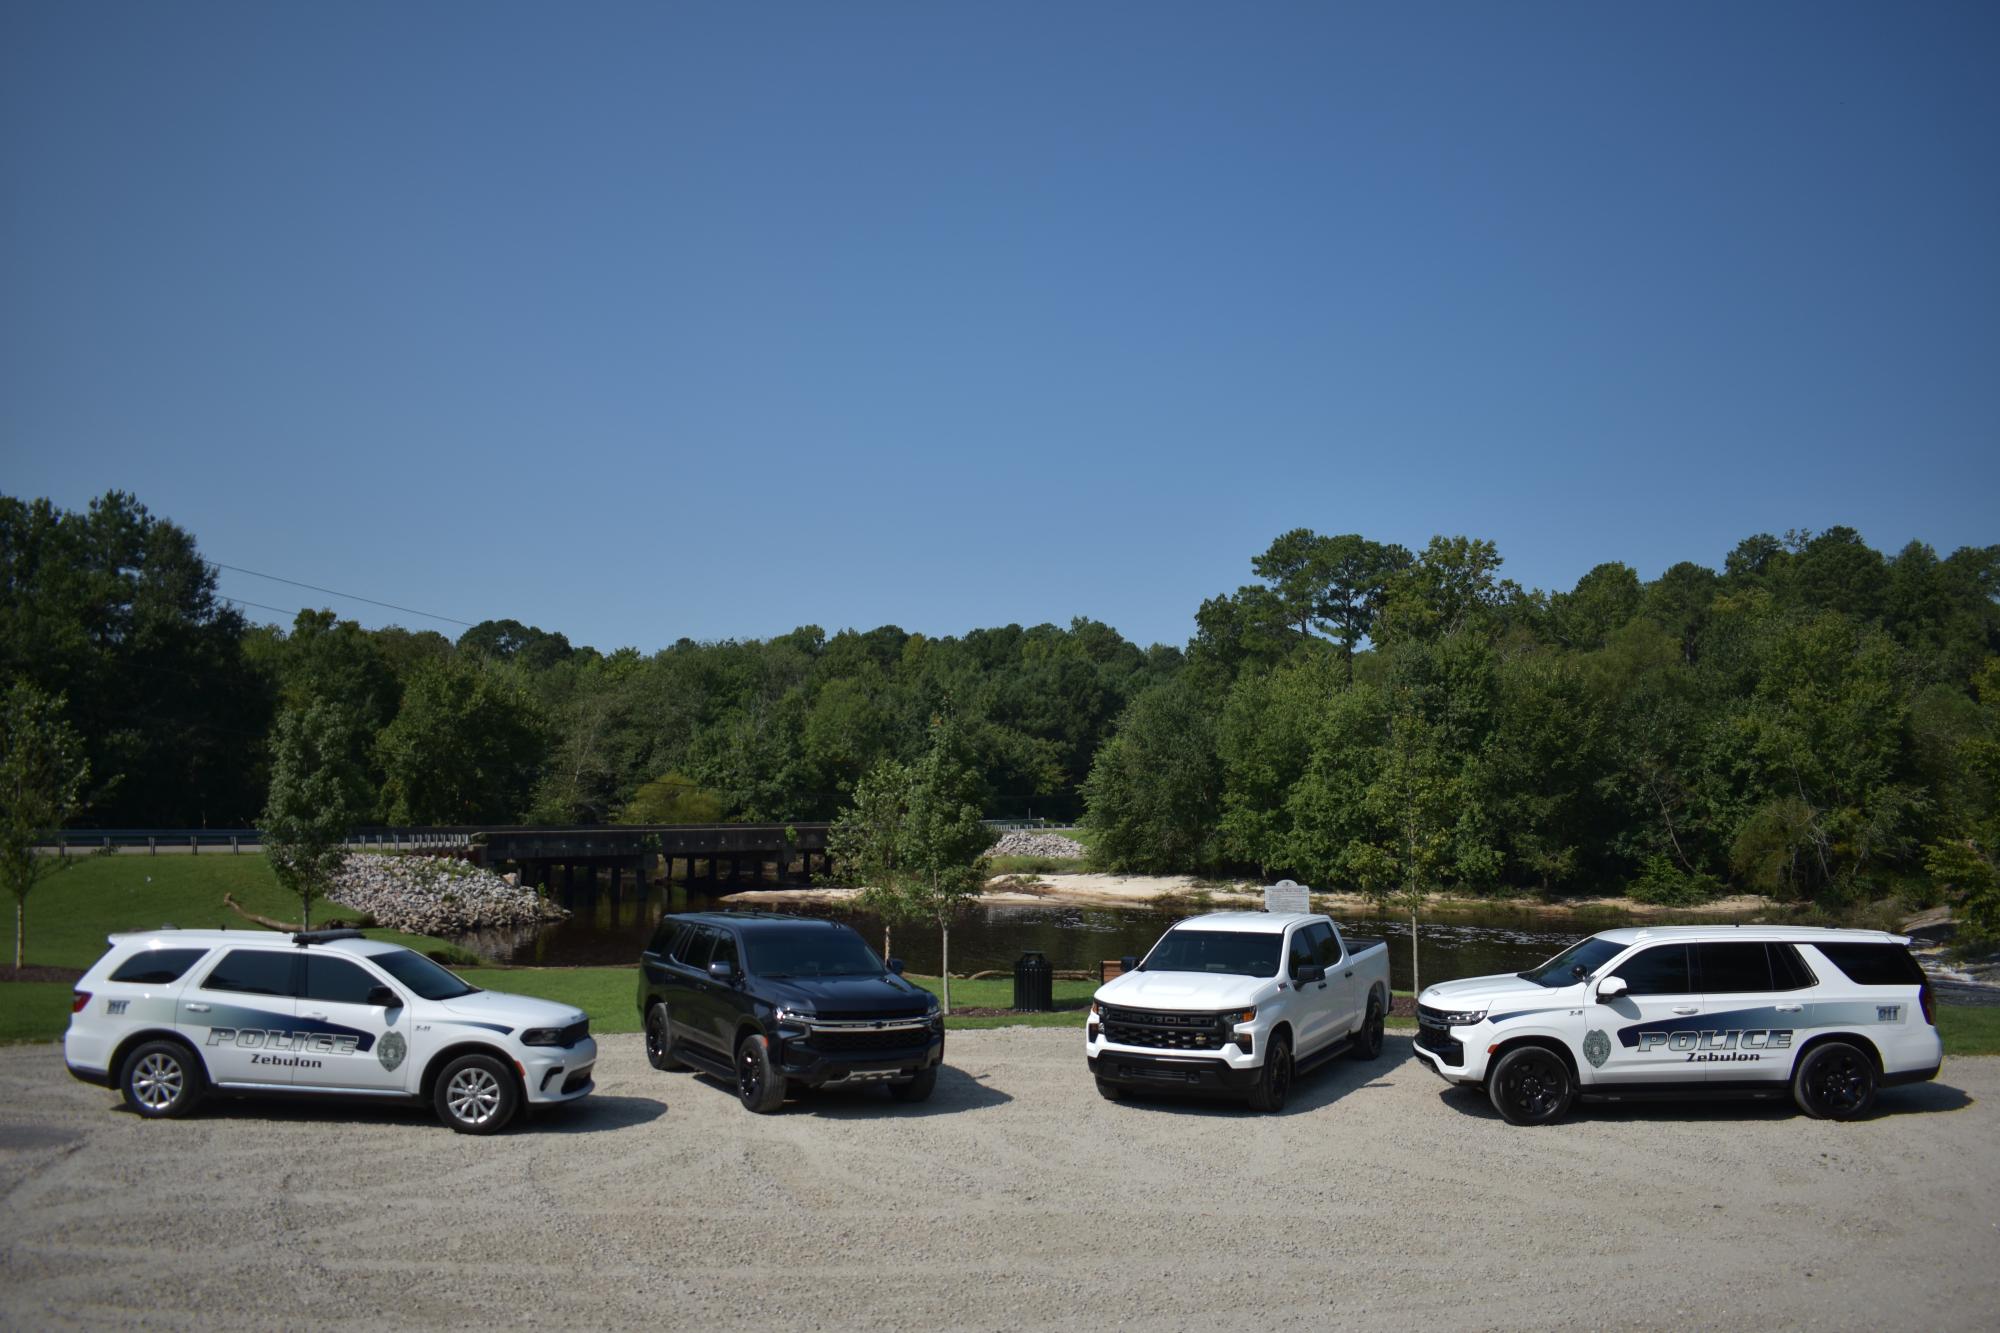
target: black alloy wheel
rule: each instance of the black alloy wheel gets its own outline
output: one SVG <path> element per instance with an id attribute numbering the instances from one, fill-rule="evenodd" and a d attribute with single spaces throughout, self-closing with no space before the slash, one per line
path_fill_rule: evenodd
<path id="1" fill-rule="evenodd" d="M 674 1052 L 674 1045 L 671 1031 L 670 1014 L 664 1002 L 653 1004 L 647 1011 L 645 1027 L 646 1052 L 650 1065 L 657 1070 L 670 1071 L 685 1068 Z"/>
<path id="2" fill-rule="evenodd" d="M 760 1035 L 750 1035 L 738 1047 L 736 1062 L 738 1096 L 743 1105 L 754 1113 L 767 1114 L 781 1108 L 785 1095 L 785 1082 L 781 1071 L 776 1068 L 768 1039 Z"/>
<path id="3" fill-rule="evenodd" d="M 1383 1046 L 1385 1031 L 1385 1020 L 1380 1001 L 1371 995 L 1364 1023 L 1349 1048 L 1350 1058 L 1360 1061 L 1372 1061 L 1379 1057 Z"/>
<path id="4" fill-rule="evenodd" d="M 1252 1109 L 1262 1112 L 1275 1113 L 1283 1110 L 1293 1078 L 1293 1063 L 1289 1039 L 1279 1035 L 1271 1042 L 1259 1080 L 1249 1098 Z"/>
<path id="5" fill-rule="evenodd" d="M 1567 1066 L 1556 1053 L 1541 1047 L 1519 1047 L 1502 1056 L 1489 1075 L 1489 1097 L 1493 1106 L 1510 1123 L 1518 1125 L 1539 1125 L 1556 1121 L 1567 1111 L 1573 1098 L 1573 1085 Z"/>
<path id="6" fill-rule="evenodd" d="M 1832 1042 L 1813 1048 L 1800 1063 L 1794 1078 L 1794 1099 L 1806 1114 L 1817 1118 L 1845 1120 L 1861 1117 L 1871 1110 L 1876 1099 L 1877 1081 L 1873 1060 L 1859 1048 L 1845 1042 Z"/>

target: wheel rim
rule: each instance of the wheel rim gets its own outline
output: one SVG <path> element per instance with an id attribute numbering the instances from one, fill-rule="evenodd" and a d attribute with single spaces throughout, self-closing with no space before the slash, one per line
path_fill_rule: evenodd
<path id="1" fill-rule="evenodd" d="M 179 1098 L 184 1086 L 184 1076 L 179 1062 L 166 1055 L 156 1053 L 147 1056 L 138 1065 L 131 1080 L 134 1097 L 144 1106 L 152 1110 L 166 1110 Z"/>
<path id="2" fill-rule="evenodd" d="M 746 1101 L 756 1100 L 764 1089 L 764 1080 L 761 1062 L 758 1058 L 754 1043 L 746 1042 L 739 1057 L 738 1068 L 739 1095 Z"/>
<path id="3" fill-rule="evenodd" d="M 1281 1046 L 1273 1052 L 1274 1063 L 1271 1073 L 1271 1099 L 1274 1105 L 1282 1104 L 1290 1085 L 1292 1073 L 1292 1064 L 1288 1048 Z"/>
<path id="4" fill-rule="evenodd" d="M 1383 1042 L 1385 1027 L 1385 1020 L 1379 1007 L 1371 1004 L 1368 1028 L 1368 1048 L 1371 1053 L 1379 1050 Z"/>
<path id="5" fill-rule="evenodd" d="M 646 1030 L 646 1038 L 648 1055 L 656 1058 L 665 1054 L 665 1014 L 661 1007 L 656 1006 L 649 1014 Z"/>
<path id="6" fill-rule="evenodd" d="M 1561 1081 L 1558 1072 L 1550 1061 L 1536 1059 L 1520 1062 L 1510 1071 L 1507 1081 L 1508 1097 L 1519 1113 L 1529 1117 L 1540 1117 L 1552 1111 L 1560 1097 Z"/>
<path id="7" fill-rule="evenodd" d="M 1858 1109 L 1866 1096 L 1867 1076 L 1858 1058 L 1845 1052 L 1820 1058 L 1815 1068 L 1814 1091 L 1816 1099 L 1824 1109 L 1836 1113 L 1848 1113 Z"/>
<path id="8" fill-rule="evenodd" d="M 489 1122 L 497 1113 L 501 1100 L 501 1088 L 497 1078 L 487 1069 L 472 1067 L 460 1071 L 451 1078 L 447 1091 L 447 1103 L 454 1117 L 467 1124 L 480 1125 Z"/>

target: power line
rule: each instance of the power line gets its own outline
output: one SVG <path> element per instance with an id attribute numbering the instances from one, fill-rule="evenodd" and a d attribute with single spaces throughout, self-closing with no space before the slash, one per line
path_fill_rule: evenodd
<path id="1" fill-rule="evenodd" d="M 279 614 L 294 617 L 299 613 L 296 609 L 290 610 L 283 608 L 232 597 L 224 594 L 216 594 L 223 600 L 239 606 L 250 607 L 275 612 Z"/>
<path id="2" fill-rule="evenodd" d="M 470 628 L 474 623 L 454 618 L 338 591 L 303 582 L 214 561 L 206 561 L 212 567 L 266 579 L 317 592 L 401 612 Z M 261 609 L 274 610 L 279 608 L 261 607 Z"/>

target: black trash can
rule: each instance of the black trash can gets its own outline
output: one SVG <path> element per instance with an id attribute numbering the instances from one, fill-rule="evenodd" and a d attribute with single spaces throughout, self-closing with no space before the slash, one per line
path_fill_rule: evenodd
<path id="1" fill-rule="evenodd" d="M 1017 962 L 1014 971 L 1014 1009 L 1021 1011 L 1051 1011 L 1053 1007 L 1053 967 L 1039 951 L 1026 951 Z"/>

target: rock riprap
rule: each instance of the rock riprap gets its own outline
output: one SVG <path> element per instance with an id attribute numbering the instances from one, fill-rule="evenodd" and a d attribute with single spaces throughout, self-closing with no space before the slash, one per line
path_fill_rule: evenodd
<path id="1" fill-rule="evenodd" d="M 569 911 L 503 878 L 458 861 L 409 856 L 350 854 L 326 896 L 342 906 L 369 914 L 379 926 L 418 934 L 451 935 L 484 928 L 521 926 L 568 918 Z"/>
<path id="2" fill-rule="evenodd" d="M 1025 856 L 1064 859 L 1081 859 L 1085 854 L 1085 847 L 1081 843 L 1058 834 L 1033 830 L 1009 830 L 995 844 L 989 854 L 999 856 Z"/>

